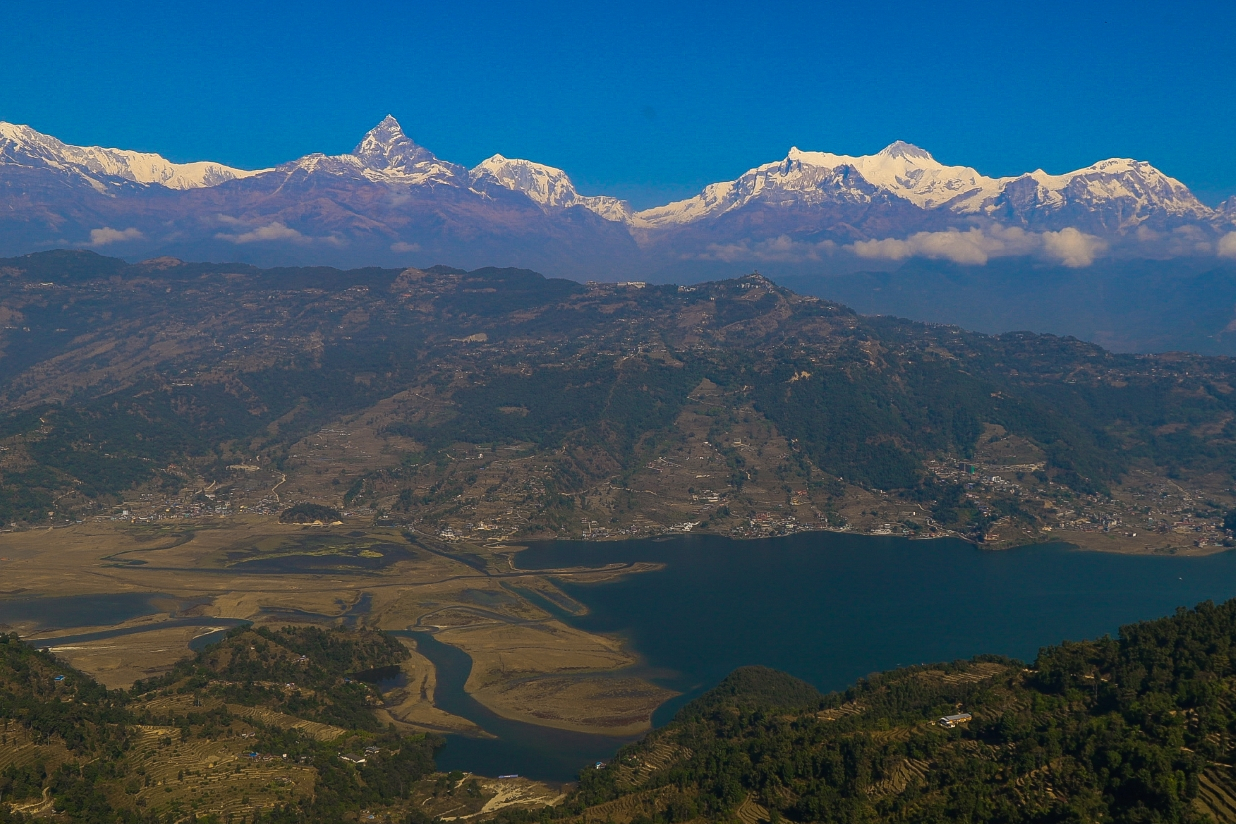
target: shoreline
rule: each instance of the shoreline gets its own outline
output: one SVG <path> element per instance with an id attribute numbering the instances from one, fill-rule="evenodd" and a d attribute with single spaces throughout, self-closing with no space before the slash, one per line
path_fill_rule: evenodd
<path id="1" fill-rule="evenodd" d="M 706 531 L 655 533 L 644 536 L 558 537 L 525 539 L 513 544 L 488 544 L 485 548 L 508 553 L 512 557 L 534 545 L 565 543 L 610 544 L 638 541 L 666 542 L 697 537 L 720 538 L 738 543 L 781 539 L 804 535 L 824 533 L 865 538 L 890 538 L 918 542 L 956 540 L 987 552 L 1006 552 L 1025 547 L 1052 545 L 1066 545 L 1078 551 L 1120 555 L 1141 556 L 1204 558 L 1236 550 L 1236 546 L 1231 547 L 1215 544 L 1198 547 L 1177 548 L 1168 546 L 1154 547 L 1148 544 L 1143 549 L 1132 549 L 1098 546 L 1084 540 L 1077 540 L 1079 535 L 1093 535 L 1100 539 L 1107 537 L 1105 533 L 1067 532 L 1053 531 L 1043 536 L 1043 540 L 1001 543 L 981 542 L 957 533 L 930 535 L 913 535 L 878 532 L 869 532 L 832 528 L 797 530 L 785 533 L 759 536 L 735 535 Z M 572 573 L 593 572 L 613 572 L 619 578 L 629 570 L 595 569 L 571 569 Z M 538 574 L 564 574 L 566 570 L 530 570 L 513 566 L 514 571 Z"/>

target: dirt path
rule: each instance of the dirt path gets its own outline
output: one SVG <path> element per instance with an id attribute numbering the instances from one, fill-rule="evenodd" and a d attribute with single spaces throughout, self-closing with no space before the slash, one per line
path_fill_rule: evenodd
<path id="1" fill-rule="evenodd" d="M 286 473 L 281 473 L 281 480 L 272 487 L 270 491 L 273 496 L 274 496 L 277 503 L 281 503 L 281 500 L 276 490 L 287 481 L 287 477 Z"/>
<path id="2" fill-rule="evenodd" d="M 50 789 L 47 787 L 43 787 L 42 800 L 28 804 L 12 804 L 11 808 L 14 813 L 23 813 L 29 815 L 36 816 L 53 813 L 53 802 L 50 796 Z"/>

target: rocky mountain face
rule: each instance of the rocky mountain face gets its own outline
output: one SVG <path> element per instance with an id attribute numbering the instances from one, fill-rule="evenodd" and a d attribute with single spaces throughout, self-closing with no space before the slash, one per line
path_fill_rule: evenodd
<path id="1" fill-rule="evenodd" d="M 1218 217 L 1221 225 L 1225 224 L 1229 227 L 1236 227 L 1236 196 L 1233 196 L 1220 205 L 1216 210 L 1216 214 Z"/>
<path id="2" fill-rule="evenodd" d="M 1038 172 L 992 179 L 969 167 L 942 165 L 923 149 L 898 141 L 874 155 L 857 157 L 791 149 L 785 159 L 755 167 L 735 180 L 712 184 L 692 198 L 637 212 L 616 197 L 581 195 L 563 170 L 497 154 L 471 169 L 440 159 L 406 135 L 394 117 L 386 117 L 347 155 L 312 154 L 271 169 L 247 171 L 207 162 L 174 164 L 155 154 L 69 145 L 28 127 L 0 124 L 0 255 L 59 246 L 103 248 L 134 258 L 163 254 L 269 263 L 420 264 L 446 260 L 463 265 L 518 264 L 575 277 L 651 277 L 670 266 L 760 263 L 828 265 L 829 261 L 922 257 L 977 264 L 999 256 L 1032 255 L 1068 266 L 1087 266 L 1098 256 L 1139 257 L 1236 255 L 1236 199 L 1212 211 L 1180 183 L 1144 162 L 1113 158 L 1061 176 Z"/>

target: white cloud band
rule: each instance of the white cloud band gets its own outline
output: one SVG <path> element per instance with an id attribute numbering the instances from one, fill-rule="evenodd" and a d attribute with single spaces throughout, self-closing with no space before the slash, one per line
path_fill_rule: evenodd
<path id="1" fill-rule="evenodd" d="M 1109 247 L 1105 240 L 1070 227 L 1054 232 L 1035 233 L 1018 228 L 995 225 L 983 229 L 974 228 L 964 231 L 919 232 L 904 239 L 888 239 L 859 241 L 844 248 L 864 258 L 898 260 L 916 257 L 947 260 L 963 265 L 984 265 L 993 257 L 1037 255 L 1073 268 L 1088 266 Z"/>
<path id="2" fill-rule="evenodd" d="M 106 226 L 91 230 L 90 235 L 90 246 L 104 246 L 112 243 L 144 239 L 144 234 L 139 230 L 133 227 L 122 230 L 117 230 Z"/>
<path id="3" fill-rule="evenodd" d="M 1107 241 L 1070 227 L 1058 231 L 1036 232 L 995 224 L 982 228 L 916 233 L 905 238 L 872 239 L 841 246 L 832 241 L 808 242 L 795 240 L 786 235 L 755 242 L 745 240 L 737 243 L 711 244 L 697 259 L 736 262 L 742 261 L 794 263 L 817 261 L 841 251 L 869 259 L 904 260 L 913 257 L 947 260 L 964 265 L 983 265 L 994 257 L 1036 256 L 1073 268 L 1087 267 L 1109 249 Z"/>
<path id="4" fill-rule="evenodd" d="M 221 233 L 216 234 L 216 238 L 239 244 L 273 241 L 287 241 L 301 243 L 308 242 L 309 238 L 298 231 L 281 222 L 276 221 L 266 225 L 257 227 L 249 231 L 237 234 Z"/>
<path id="5" fill-rule="evenodd" d="M 1232 258 L 1236 258 L 1236 232 L 1230 232 L 1219 239 L 1217 252 L 1219 256 Z"/>
<path id="6" fill-rule="evenodd" d="M 320 243 L 338 247 L 347 245 L 347 241 L 342 237 L 335 235 L 316 237 L 306 235 L 280 221 L 276 221 L 250 228 L 242 221 L 219 214 L 216 219 L 226 225 L 249 229 L 245 231 L 216 233 L 215 238 L 237 244 L 245 244 L 261 242 L 284 242 L 301 244 Z"/>

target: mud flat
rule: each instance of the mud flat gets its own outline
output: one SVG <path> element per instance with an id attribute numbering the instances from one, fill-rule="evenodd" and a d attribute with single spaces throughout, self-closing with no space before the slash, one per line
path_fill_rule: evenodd
<path id="1" fill-rule="evenodd" d="M 439 632 L 436 639 L 464 651 L 473 661 L 465 690 L 496 714 L 509 719 L 583 733 L 623 737 L 633 736 L 650 729 L 653 711 L 677 693 L 639 678 L 619 675 L 638 661 L 617 639 L 581 631 L 554 620 L 522 625 L 482 624 Z"/>
<path id="2" fill-rule="evenodd" d="M 462 650 L 441 642 L 427 631 L 401 634 L 414 640 L 419 651 L 433 662 L 439 679 L 434 701 L 439 708 L 474 721 L 492 736 L 485 738 L 463 735 L 448 735 L 446 747 L 438 754 L 439 769 L 472 770 L 483 774 L 502 775 L 518 774 L 544 781 L 573 781 L 582 766 L 607 758 L 633 738 L 582 733 L 542 724 L 527 723 L 498 714 L 464 689 L 472 668 L 472 660 Z"/>
<path id="3" fill-rule="evenodd" d="M 185 656 L 193 639 L 212 631 L 213 627 L 180 626 L 163 629 L 157 629 L 90 641 L 65 642 L 49 639 L 44 642 L 53 653 L 74 667 L 90 674 L 109 688 L 128 688 L 137 680 L 161 675 L 171 670 L 175 662 Z"/>
<path id="4" fill-rule="evenodd" d="M 226 622 L 352 624 L 394 631 L 417 648 L 401 669 L 401 683 L 384 686 L 386 718 L 404 728 L 448 734 L 442 765 L 478 773 L 569 780 L 583 763 L 606 759 L 625 741 L 656 724 L 739 665 L 757 663 L 789 671 L 825 689 L 843 686 L 871 671 L 992 651 L 1030 660 L 1042 644 L 1112 633 L 1122 624 L 1169 614 L 1175 607 L 1236 596 L 1236 553 L 1191 557 L 1085 552 L 1058 544 L 989 552 L 957 540 L 920 541 L 816 532 L 762 541 L 689 535 L 673 539 L 535 544 L 511 557 L 512 547 L 430 543 L 428 537 L 353 525 L 307 529 L 253 516 L 225 526 L 149 528 L 92 524 L 50 531 L 0 534 L 5 588 L 0 607 L 4 622 L 115 687 L 160 671 L 186 653 L 193 638 Z"/>
<path id="5" fill-rule="evenodd" d="M 585 610 L 558 587 L 556 580 L 608 582 L 657 569 L 656 564 L 563 565 L 547 573 L 513 570 L 507 548 L 445 545 L 399 531 L 344 524 L 312 527 L 281 524 L 269 516 L 245 516 L 207 523 L 130 524 L 98 522 L 57 529 L 0 534 L 0 557 L 6 592 L 0 595 L 0 621 L 30 640 L 55 648 L 66 660 L 115 688 L 165 671 L 191 651 L 189 644 L 213 628 L 243 622 L 274 626 L 295 623 L 360 625 L 389 630 L 430 629 L 474 658 L 468 692 L 495 714 L 535 725 L 611 736 L 633 734 L 649 727 L 655 706 L 674 694 L 641 678 L 616 675 L 636 660 L 619 640 L 567 626 L 544 607 Z M 404 685 L 391 689 L 385 711 L 390 721 L 406 728 L 480 736 L 489 735 L 474 721 L 443 710 L 435 704 L 436 674 L 430 661 L 413 651 L 404 669 Z"/>
<path id="6" fill-rule="evenodd" d="M 650 729 L 654 710 L 678 694 L 637 677 L 585 677 L 545 677 L 497 684 L 477 691 L 474 696 L 498 714 L 509 719 L 583 733 L 624 737 L 637 735 Z"/>

